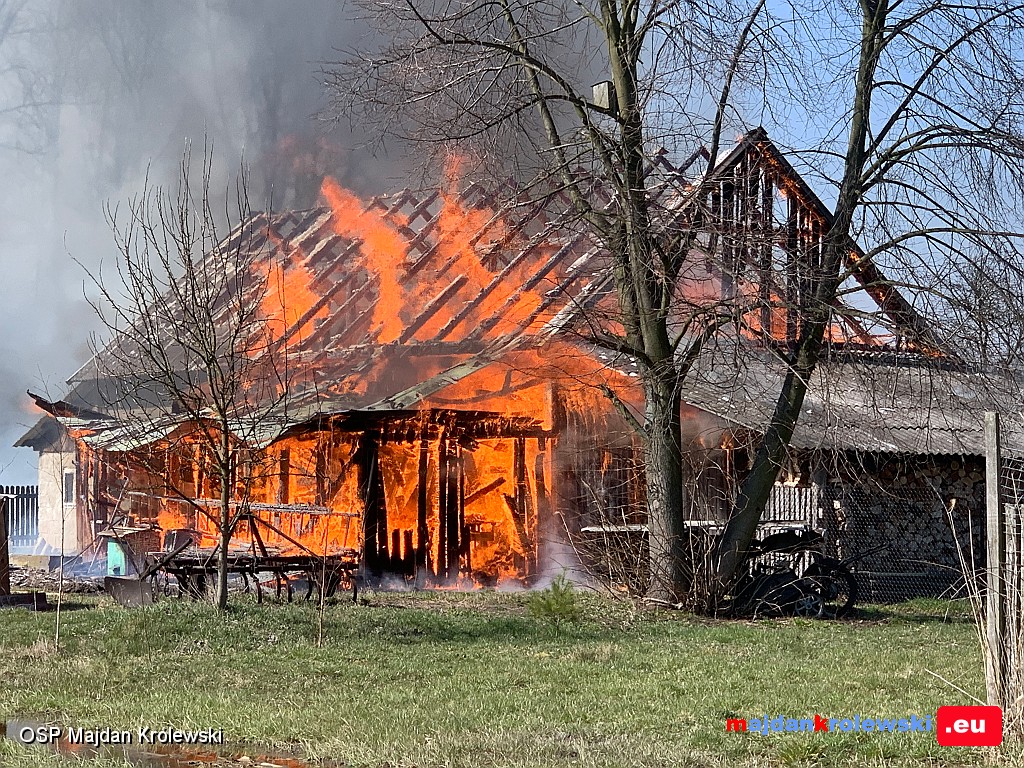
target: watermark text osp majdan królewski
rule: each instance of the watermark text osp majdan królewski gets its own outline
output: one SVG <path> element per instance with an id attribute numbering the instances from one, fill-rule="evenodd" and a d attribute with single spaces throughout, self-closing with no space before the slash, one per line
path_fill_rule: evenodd
<path id="1" fill-rule="evenodd" d="M 211 728 L 192 730 L 182 730 L 166 727 L 161 728 L 141 727 L 130 730 L 115 729 L 107 727 L 98 728 L 66 727 L 55 725 L 27 725 L 19 729 L 16 737 L 22 744 L 50 744 L 61 742 L 73 745 L 83 745 L 95 747 L 113 745 L 224 745 L 224 730 Z"/>

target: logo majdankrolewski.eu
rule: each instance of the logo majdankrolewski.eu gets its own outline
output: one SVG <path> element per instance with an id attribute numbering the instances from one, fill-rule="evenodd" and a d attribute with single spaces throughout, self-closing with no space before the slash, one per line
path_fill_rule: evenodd
<path id="1" fill-rule="evenodd" d="M 888 733 L 933 732 L 933 716 L 910 715 L 905 717 L 866 717 L 859 715 L 848 717 L 826 717 L 816 714 L 811 717 L 791 718 L 782 716 L 753 718 L 749 720 L 739 717 L 726 719 L 726 732 L 758 733 L 765 735 L 772 733 L 806 732 L 847 733 Z"/>
<path id="2" fill-rule="evenodd" d="M 27 727 L 22 729 L 19 738 L 25 744 L 41 744 L 64 740 L 69 744 L 94 746 L 123 745 L 135 744 L 140 745 L 193 744 L 204 745 L 224 745 L 224 735 L 222 729 L 181 730 L 173 728 L 162 728 L 142 727 L 132 730 L 118 730 L 107 727 L 101 728 L 81 728 L 52 726 L 36 727 Z"/>

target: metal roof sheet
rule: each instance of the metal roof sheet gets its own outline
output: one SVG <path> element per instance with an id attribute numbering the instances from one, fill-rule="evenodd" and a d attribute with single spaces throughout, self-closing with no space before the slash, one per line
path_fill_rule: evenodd
<path id="1" fill-rule="evenodd" d="M 823 360 L 812 377 L 791 444 L 794 448 L 915 454 L 984 454 L 984 411 L 995 410 L 1010 416 L 1003 439 L 1010 451 L 1024 451 L 1024 430 L 1017 426 L 1024 401 L 1021 397 L 1021 377 L 1008 372 L 984 372 L 948 366 L 916 356 L 901 363 L 893 359 L 882 363 L 850 356 L 842 360 Z M 708 349 L 682 386 L 684 401 L 732 423 L 760 432 L 768 425 L 786 374 L 786 366 L 778 357 L 741 345 Z"/>

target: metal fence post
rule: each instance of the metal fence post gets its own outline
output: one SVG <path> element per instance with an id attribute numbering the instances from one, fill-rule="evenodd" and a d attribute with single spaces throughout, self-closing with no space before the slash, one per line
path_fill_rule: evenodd
<path id="1" fill-rule="evenodd" d="M 10 594 L 11 587 L 10 582 L 10 570 L 9 551 L 8 544 L 9 540 L 7 526 L 7 519 L 8 499 L 0 495 L 0 596 L 5 596 Z"/>
<path id="2" fill-rule="evenodd" d="M 987 587 L 986 596 L 986 676 L 987 700 L 990 705 L 1003 706 L 1006 692 L 1006 563 L 1006 523 L 1001 484 L 1001 443 L 999 413 L 985 412 L 986 475 L 986 535 L 987 539 L 986 556 Z"/>

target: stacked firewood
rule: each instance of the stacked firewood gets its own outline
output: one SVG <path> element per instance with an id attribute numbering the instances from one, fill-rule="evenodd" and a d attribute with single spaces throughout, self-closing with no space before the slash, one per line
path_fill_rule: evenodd
<path id="1" fill-rule="evenodd" d="M 61 576 L 58 570 L 51 571 L 44 569 L 16 567 L 11 568 L 11 582 L 12 590 L 17 591 L 33 590 L 55 593 L 60 589 Z M 102 577 L 80 575 L 65 573 L 63 577 L 63 589 L 64 593 L 87 594 L 95 594 L 103 591 L 103 581 Z"/>

